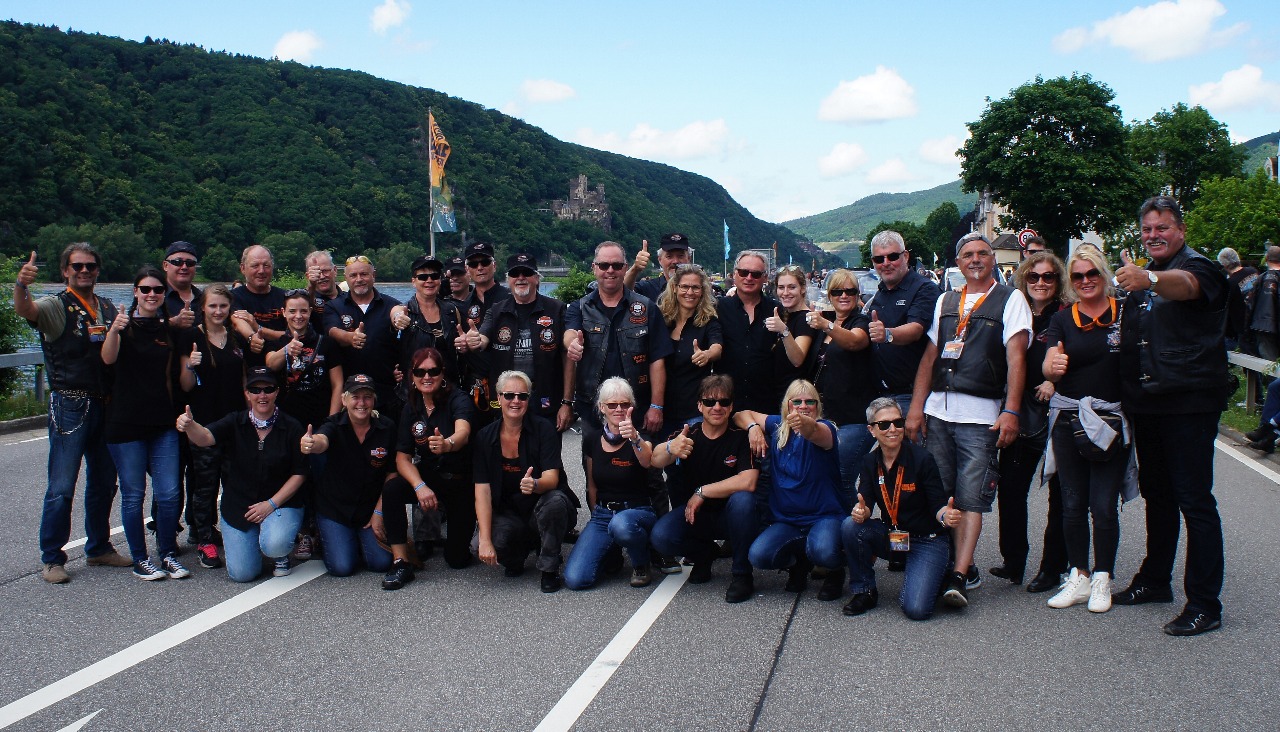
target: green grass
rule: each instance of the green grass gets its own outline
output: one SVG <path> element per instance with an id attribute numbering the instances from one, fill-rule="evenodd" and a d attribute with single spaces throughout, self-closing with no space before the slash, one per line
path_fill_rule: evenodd
<path id="1" fill-rule="evenodd" d="M 46 414 L 47 410 L 47 400 L 38 400 L 34 392 L 30 390 L 24 390 L 0 400 L 0 421 L 4 421 Z"/>
<path id="2" fill-rule="evenodd" d="M 1230 367 L 1233 374 L 1237 376 L 1239 383 L 1238 388 L 1228 401 L 1228 410 L 1221 415 L 1220 423 L 1242 432 L 1247 432 L 1254 429 L 1258 426 L 1259 417 L 1258 413 L 1248 414 L 1244 405 L 1246 401 L 1246 379 L 1242 368 L 1234 365 Z"/>

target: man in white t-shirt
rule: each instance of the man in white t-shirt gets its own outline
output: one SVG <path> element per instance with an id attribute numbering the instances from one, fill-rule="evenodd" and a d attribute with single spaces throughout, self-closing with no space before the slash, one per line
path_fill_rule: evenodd
<path id="1" fill-rule="evenodd" d="M 960 524 L 954 530 L 955 566 L 945 585 L 943 600 L 950 605 L 963 608 L 968 602 L 965 591 L 980 586 L 981 578 L 972 561 L 984 514 L 991 511 L 998 481 L 998 449 L 1011 444 L 1018 435 L 1018 416 L 1026 373 L 1025 359 L 1033 318 L 1022 292 L 997 283 L 994 277 L 995 254 L 987 239 L 975 231 L 958 240 L 956 263 L 966 280 L 961 292 L 947 291 L 937 302 L 928 342 L 917 372 L 905 429 L 913 441 L 923 435 L 956 508 L 963 512 Z"/>

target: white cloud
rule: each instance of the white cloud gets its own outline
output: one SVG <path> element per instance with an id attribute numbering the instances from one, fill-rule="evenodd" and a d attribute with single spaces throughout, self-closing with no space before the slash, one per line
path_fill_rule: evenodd
<path id="1" fill-rule="evenodd" d="M 685 160 L 712 157 L 724 152 L 728 129 L 723 119 L 707 121 L 695 121 L 679 129 L 668 132 L 656 128 L 646 123 L 640 123 L 624 138 L 614 132 L 598 133 L 589 128 L 579 129 L 574 140 L 581 144 L 635 157 L 653 160 Z"/>
<path id="2" fill-rule="evenodd" d="M 916 176 L 910 172 L 905 163 L 899 158 L 892 158 L 870 170 L 866 177 L 866 182 L 873 184 L 896 184 L 909 182 L 915 180 Z"/>
<path id="3" fill-rule="evenodd" d="M 914 116 L 917 112 L 914 89 L 894 70 L 878 65 L 874 73 L 848 81 L 841 81 L 837 86 L 820 104 L 818 119 L 825 121 L 850 122 L 872 122 Z"/>
<path id="4" fill-rule="evenodd" d="M 568 84 L 548 79 L 528 79 L 521 84 L 520 93 L 524 100 L 530 103 L 547 103 L 564 101 L 576 96 L 576 91 Z"/>
<path id="5" fill-rule="evenodd" d="M 370 17 L 370 26 L 373 31 L 381 35 L 386 33 L 389 29 L 402 25 L 411 12 L 411 4 L 406 0 L 386 0 L 374 9 Z"/>
<path id="6" fill-rule="evenodd" d="M 920 158 L 927 162 L 940 165 L 956 165 L 960 161 L 956 153 L 963 143 L 956 135 L 948 135 L 942 138 L 925 140 L 918 148 L 918 154 Z"/>
<path id="7" fill-rule="evenodd" d="M 312 31 L 291 31 L 284 34 L 276 43 L 273 52 L 273 56 L 282 60 L 292 60 L 302 63 L 306 63 L 310 61 L 316 51 L 323 47 L 323 41 Z"/>
<path id="8" fill-rule="evenodd" d="M 1225 72 L 1219 81 L 1190 86 L 1188 92 L 1190 102 L 1218 112 L 1251 109 L 1280 109 L 1280 84 L 1264 80 L 1262 70 L 1256 66 L 1246 64 L 1238 69 Z"/>
<path id="9" fill-rule="evenodd" d="M 1060 53 L 1074 53 L 1094 44 L 1103 44 L 1130 51 L 1140 61 L 1155 62 L 1191 56 L 1210 48 L 1223 45 L 1244 31 L 1247 25 L 1242 23 L 1219 30 L 1214 29 L 1214 23 L 1228 11 L 1219 0 L 1162 0 L 1151 5 L 1135 7 L 1130 10 L 1093 23 L 1091 27 L 1073 27 L 1053 38 L 1053 48 Z"/>
<path id="10" fill-rule="evenodd" d="M 832 178 L 845 175 L 864 165 L 867 161 L 867 155 L 863 147 L 855 143 L 848 143 L 842 142 L 836 144 L 830 152 L 818 159 L 818 168 L 822 178 Z"/>

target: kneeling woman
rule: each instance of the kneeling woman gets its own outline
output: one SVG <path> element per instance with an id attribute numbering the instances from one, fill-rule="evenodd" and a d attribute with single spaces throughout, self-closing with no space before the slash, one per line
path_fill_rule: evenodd
<path id="1" fill-rule="evenodd" d="M 756 454 L 768 453 L 773 472 L 773 485 L 768 500 L 774 523 L 763 530 L 752 544 L 749 555 L 752 566 L 762 569 L 790 569 L 785 591 L 802 592 L 807 585 L 808 573 L 814 564 L 830 569 L 818 594 L 819 600 L 836 600 L 842 595 L 845 574 L 839 526 L 850 508 L 841 501 L 837 430 L 833 423 L 822 418 L 821 400 L 815 386 L 807 380 L 794 380 L 787 389 L 781 405 L 781 415 L 766 415 L 748 410 L 738 412 L 734 418 L 736 425 L 747 430 Z"/>
<path id="2" fill-rule="evenodd" d="M 643 587 L 651 584 L 649 541 L 650 533 L 657 519 L 648 478 L 653 446 L 642 439 L 632 420 L 634 408 L 634 393 L 627 380 L 612 376 L 600 385 L 596 405 L 602 416 L 603 431 L 599 439 L 583 442 L 588 502 L 591 507 L 591 515 L 565 565 L 565 584 L 572 590 L 588 589 L 595 584 L 602 558 L 617 544 L 625 549 L 633 566 L 632 587 Z"/>
<path id="3" fill-rule="evenodd" d="M 906 557 L 905 574 L 898 602 L 908 618 L 923 621 L 932 615 L 950 557 L 950 528 L 958 525 L 961 512 L 951 506 L 936 465 L 929 452 L 904 440 L 905 420 L 896 401 L 889 397 L 880 397 L 871 402 L 866 411 L 867 425 L 877 445 L 863 458 L 858 487 L 857 502 L 842 528 L 853 596 L 843 609 L 845 615 L 858 616 L 879 603 L 873 564 L 877 557 L 887 558 L 891 550 L 903 551 Z M 872 506 L 879 506 L 879 519 L 870 519 Z"/>
<path id="4" fill-rule="evenodd" d="M 327 419 L 313 436 L 310 429 L 300 442 L 303 454 L 329 454 L 324 469 L 315 476 L 314 492 L 317 527 L 325 550 L 323 556 L 326 568 L 332 576 L 350 576 L 363 564 L 372 571 L 384 572 L 392 567 L 392 554 L 378 542 L 385 541 L 381 504 L 384 484 L 396 476 L 395 449 L 396 431 L 393 421 L 373 414 L 376 396 L 373 380 L 365 374 L 353 374 L 345 380 L 341 395 L 343 410 Z"/>
<path id="5" fill-rule="evenodd" d="M 274 561 L 274 576 L 284 576 L 290 573 L 289 555 L 302 520 L 303 512 L 300 492 L 307 475 L 306 463 L 299 446 L 305 431 L 297 421 L 279 411 L 275 404 L 279 387 L 273 372 L 260 367 L 249 370 L 244 393 L 250 409 L 231 413 L 205 427 L 195 422 L 189 409 L 177 418 L 177 430 L 186 433 L 192 444 L 201 447 L 219 446 L 221 450 L 223 492 L 220 507 L 226 566 L 231 580 L 238 582 L 251 582 L 261 574 L 263 555 Z"/>

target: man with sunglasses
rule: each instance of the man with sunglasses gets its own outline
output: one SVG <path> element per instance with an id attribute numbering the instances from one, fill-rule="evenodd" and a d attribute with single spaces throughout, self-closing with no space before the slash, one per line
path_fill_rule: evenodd
<path id="1" fill-rule="evenodd" d="M 105 400 L 111 389 L 110 377 L 99 355 L 108 329 L 118 313 L 112 302 L 94 294 L 101 262 L 99 254 L 87 241 L 68 245 L 60 256 L 60 271 L 67 287 L 63 292 L 33 300 L 28 288 L 38 276 L 35 251 L 20 268 L 14 288 L 14 310 L 39 332 L 50 390 L 48 479 L 39 534 L 43 580 L 57 585 L 70 580 L 64 566 L 68 558 L 63 548 L 70 537 L 74 493 L 82 459 L 86 467 L 85 510 L 86 550 L 89 566 L 132 566 L 130 560 L 116 552 L 110 541 L 110 513 L 117 488 L 115 466 L 107 449 L 105 437 Z"/>
<path id="2" fill-rule="evenodd" d="M 342 364 L 345 372 L 366 374 L 373 379 L 379 413 L 396 419 L 404 404 L 396 394 L 395 370 L 399 351 L 391 319 L 392 309 L 402 304 L 396 299 L 381 293 L 376 288 L 376 270 L 366 256 L 353 256 L 346 260 L 344 274 L 349 290 L 331 301 L 324 331 L 343 347 Z"/>
<path id="3" fill-rule="evenodd" d="M 660 271 L 658 275 L 637 281 L 638 276 L 646 270 L 650 262 L 647 240 L 643 241 L 635 260 L 624 276 L 624 284 L 638 293 L 657 303 L 659 297 L 665 289 L 669 278 L 673 276 L 678 266 L 690 263 L 690 249 L 687 237 L 680 233 L 668 233 L 662 235 L 658 257 Z"/>
<path id="4" fill-rule="evenodd" d="M 187 241 L 174 241 L 166 250 L 162 266 L 165 275 L 167 287 L 164 302 L 169 319 L 170 327 L 178 329 L 196 326 L 202 322 L 202 313 L 194 306 L 202 291 L 193 285 L 194 279 L 198 265 L 198 257 L 194 246 Z"/>
<path id="5" fill-rule="evenodd" d="M 472 288 L 471 280 L 466 267 L 464 258 L 456 255 L 445 262 L 445 275 L 449 286 L 444 299 L 451 300 L 460 304 L 465 303 L 471 294 Z"/>
<path id="6" fill-rule="evenodd" d="M 868 328 L 880 394 L 894 398 L 904 414 L 909 410 L 916 373 L 927 342 L 925 335 L 933 322 L 934 308 L 941 291 L 937 284 L 915 271 L 910 265 L 910 256 L 900 232 L 885 230 L 875 235 L 870 245 L 873 266 L 881 279 L 877 290 L 864 306 L 863 312 L 872 318 Z"/>
<path id="7" fill-rule="evenodd" d="M 274 272 L 274 257 L 267 248 L 259 245 L 251 245 L 242 252 L 240 268 L 244 278 L 244 285 L 231 290 L 232 304 L 232 316 L 229 323 L 249 345 L 249 350 L 245 354 L 246 368 L 265 366 L 264 347 L 266 343 L 282 337 L 288 332 L 284 317 L 284 290 L 271 284 Z"/>
<path id="8" fill-rule="evenodd" d="M 481 240 L 467 245 L 464 251 L 465 265 L 473 286 L 471 294 L 465 301 L 464 310 L 466 318 L 477 327 L 483 322 L 487 312 L 493 305 L 512 296 L 510 290 L 495 280 L 496 269 L 495 252 L 492 244 Z"/>
<path id="9" fill-rule="evenodd" d="M 1188 533 L 1185 567 L 1186 604 L 1181 614 L 1164 626 L 1164 633 L 1179 636 L 1195 635 L 1220 628 L 1222 607 L 1220 597 L 1224 574 L 1224 552 L 1221 522 L 1212 490 L 1214 450 L 1218 421 L 1234 386 L 1229 381 L 1224 339 L 1228 307 L 1227 279 L 1219 265 L 1185 245 L 1185 229 L 1179 204 L 1170 196 L 1147 199 L 1139 209 L 1140 234 L 1150 261 L 1145 269 L 1133 263 L 1125 252 L 1114 279 L 1128 294 L 1123 304 L 1120 344 L 1124 413 L 1132 419 L 1139 470 L 1139 490 L 1146 503 L 1147 555 L 1128 589 L 1111 595 L 1114 606 L 1173 601 L 1171 584 L 1181 523 L 1184 516 Z"/>
<path id="10" fill-rule="evenodd" d="M 330 302 L 341 294 L 336 278 L 336 269 L 331 255 L 328 251 L 318 250 L 307 255 L 304 260 L 308 291 L 311 295 L 311 326 L 318 333 L 324 333 L 324 324 Z"/>
<path id="11" fill-rule="evenodd" d="M 733 378 L 738 407 L 767 414 L 775 413 L 779 406 L 774 397 L 773 350 L 780 340 L 779 335 L 766 329 L 765 320 L 783 306 L 779 300 L 763 294 L 763 285 L 768 274 L 766 261 L 758 253 L 742 252 L 734 263 L 734 294 L 718 298 L 717 313 L 724 335 L 724 350 L 718 368 Z"/>

